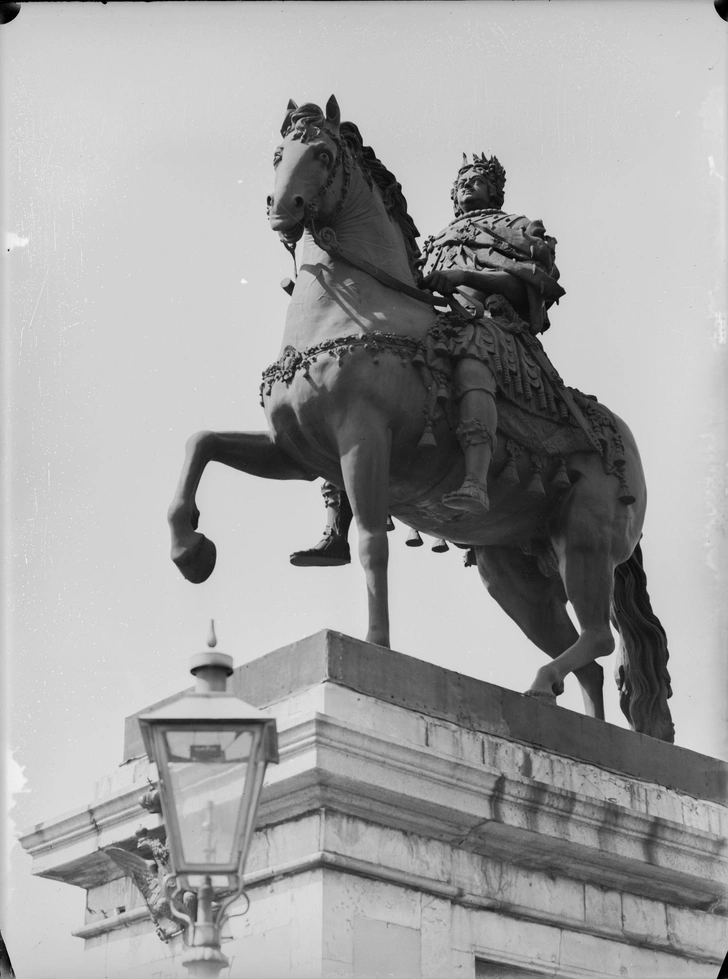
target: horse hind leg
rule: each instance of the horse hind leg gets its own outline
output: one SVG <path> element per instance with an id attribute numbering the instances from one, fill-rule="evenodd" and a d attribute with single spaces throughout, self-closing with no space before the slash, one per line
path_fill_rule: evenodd
<path id="1" fill-rule="evenodd" d="M 200 583 L 206 580 L 215 568 L 216 550 L 214 543 L 197 530 L 200 514 L 195 501 L 196 491 L 208 462 L 218 462 L 252 475 L 275 479 L 314 479 L 313 475 L 304 473 L 275 446 L 268 432 L 220 433 L 204 431 L 191 436 L 187 442 L 185 459 L 175 494 L 167 513 L 171 536 L 171 558 L 186 579 L 194 583 Z"/>
<path id="2" fill-rule="evenodd" d="M 579 625 L 579 631 L 575 640 L 549 664 L 539 670 L 528 694 L 553 702 L 563 688 L 564 679 L 569 673 L 592 668 L 596 665 L 596 660 L 613 652 L 615 643 L 610 624 L 613 576 L 615 563 L 603 545 L 595 538 L 554 542 L 560 559 L 560 570 L 566 596 L 572 605 Z"/>
<path id="3" fill-rule="evenodd" d="M 578 634 L 566 610 L 566 595 L 560 578 L 547 577 L 540 572 L 536 558 L 512 547 L 488 547 L 476 548 L 476 555 L 479 572 L 490 594 L 536 646 L 554 660 L 577 641 Z M 586 714 L 604 720 L 603 688 L 604 673 L 599 663 L 592 662 L 574 671 L 580 685 Z"/>

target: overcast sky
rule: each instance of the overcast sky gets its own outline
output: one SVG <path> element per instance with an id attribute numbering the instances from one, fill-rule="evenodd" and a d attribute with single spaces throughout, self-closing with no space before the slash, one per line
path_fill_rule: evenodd
<path id="1" fill-rule="evenodd" d="M 565 382 L 597 396 L 628 422 L 641 449 L 650 495 L 642 545 L 653 605 L 669 636 L 678 744 L 725 757 L 726 423 L 725 177 L 726 29 L 709 0 L 489 3 L 32 3 L 1 31 L 7 183 L 5 272 L 11 285 L 10 317 L 3 339 L 8 490 L 5 639 L 11 695 L 9 772 L 26 780 L 11 816 L 20 830 L 90 801 L 93 784 L 121 761 L 124 717 L 188 684 L 187 658 L 204 647 L 209 617 L 216 618 L 221 648 L 242 663 L 327 626 L 361 638 L 366 630 L 366 595 L 359 565 L 337 570 L 293 569 L 287 555 L 318 540 L 325 519 L 316 484 L 266 482 L 215 466 L 205 475 L 199 496 L 202 530 L 219 546 L 217 571 L 203 586 L 187 584 L 169 561 L 165 518 L 189 434 L 199 429 L 262 429 L 266 423 L 257 399 L 260 372 L 278 356 L 287 299 L 278 282 L 292 273 L 290 259 L 265 221 L 272 155 L 288 99 L 324 103 L 331 94 L 400 181 L 422 235 L 436 233 L 452 218 L 449 191 L 464 151 L 496 153 L 508 172 L 505 209 L 540 219 L 558 240 L 557 259 L 566 292 L 543 343 Z M 462 552 L 407 548 L 402 525 L 390 538 L 393 648 L 512 689 L 527 688 L 544 658 L 488 597 L 474 569 L 462 569 Z M 82 942 L 69 936 L 83 921 L 83 891 L 30 877 L 30 859 L 16 846 L 12 854 L 12 910 L 3 928 L 20 979 L 80 975 Z M 607 719 L 621 724 L 610 659 L 605 662 Z M 579 688 L 571 677 L 561 704 L 581 711 Z"/>

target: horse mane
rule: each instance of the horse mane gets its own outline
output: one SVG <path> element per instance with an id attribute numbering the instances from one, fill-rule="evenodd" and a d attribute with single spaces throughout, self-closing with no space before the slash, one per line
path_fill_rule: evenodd
<path id="1" fill-rule="evenodd" d="M 407 210 L 407 203 L 400 184 L 395 177 L 378 158 L 372 148 L 364 145 L 359 129 L 354 123 L 343 121 L 340 126 L 340 134 L 360 165 L 369 183 L 374 182 L 379 190 L 388 214 L 395 220 L 403 234 L 410 266 L 416 279 L 419 277 L 416 263 L 421 253 L 416 239 L 421 235 Z"/>

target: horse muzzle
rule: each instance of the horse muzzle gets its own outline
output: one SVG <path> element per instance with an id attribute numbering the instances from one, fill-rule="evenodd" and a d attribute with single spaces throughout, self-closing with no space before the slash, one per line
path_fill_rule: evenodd
<path id="1" fill-rule="evenodd" d="M 283 240 L 289 242 L 297 242 L 303 234 L 306 214 L 305 200 L 301 195 L 293 196 L 290 201 L 282 201 L 271 196 L 267 197 L 268 219 L 272 230 L 276 231 Z"/>
<path id="2" fill-rule="evenodd" d="M 283 241 L 287 243 L 295 243 L 300 240 L 305 230 L 303 220 L 297 221 L 293 221 L 289 218 L 284 218 L 274 215 L 269 215 L 269 222 L 271 229 L 276 232 Z"/>
<path id="3" fill-rule="evenodd" d="M 296 243 L 302 238 L 305 228 L 303 223 L 301 222 L 291 227 L 284 229 L 275 227 L 271 221 L 271 228 L 276 231 L 280 239 L 286 244 L 291 245 Z"/>

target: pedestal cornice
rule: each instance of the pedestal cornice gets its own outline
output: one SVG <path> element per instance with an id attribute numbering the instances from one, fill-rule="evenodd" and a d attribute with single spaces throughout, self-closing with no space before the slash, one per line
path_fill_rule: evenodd
<path id="1" fill-rule="evenodd" d="M 283 917 L 292 893 L 325 895 L 320 900 L 346 900 L 376 921 L 381 908 L 421 901 L 422 910 L 438 908 L 444 930 L 452 920 L 452 956 L 459 955 L 456 920 L 475 929 L 463 947 L 489 949 L 492 936 L 522 923 L 534 940 L 574 949 L 558 953 L 559 974 L 579 976 L 580 941 L 615 950 L 615 962 L 659 962 L 659 969 L 710 967 L 721 960 L 728 940 L 726 910 L 728 811 L 720 791 L 725 764 L 334 633 L 325 632 L 245 665 L 234 674 L 234 692 L 277 718 L 281 763 L 268 768 L 245 884 L 259 911 L 260 942 L 270 929 L 269 910 Z M 33 873 L 93 890 L 93 906 L 104 920 L 89 920 L 74 933 L 96 950 L 108 940 L 153 941 L 149 955 L 174 955 L 156 948 L 152 922 L 123 889 L 119 867 L 102 852 L 111 843 L 133 848 L 136 834 L 159 832 L 160 818 L 141 808 L 140 799 L 156 776 L 152 765 L 136 755 L 137 715 L 127 719 L 127 761 L 99 785 L 91 805 L 34 826 L 20 841 L 33 858 Z M 509 962 L 510 939 L 502 939 L 498 961 Z M 421 925 L 424 943 L 431 931 Z"/>
<path id="2" fill-rule="evenodd" d="M 257 707 L 265 708 L 326 680 L 375 699 L 480 732 L 534 746 L 639 779 L 654 782 L 698 798 L 723 803 L 728 799 L 728 766 L 725 762 L 578 714 L 420 660 L 404 654 L 355 639 L 330 630 L 326 630 L 269 653 L 237 668 L 229 680 L 231 692 Z M 126 719 L 124 762 L 144 754 L 137 718 L 138 713 Z M 183 691 L 159 704 L 180 697 Z"/>

